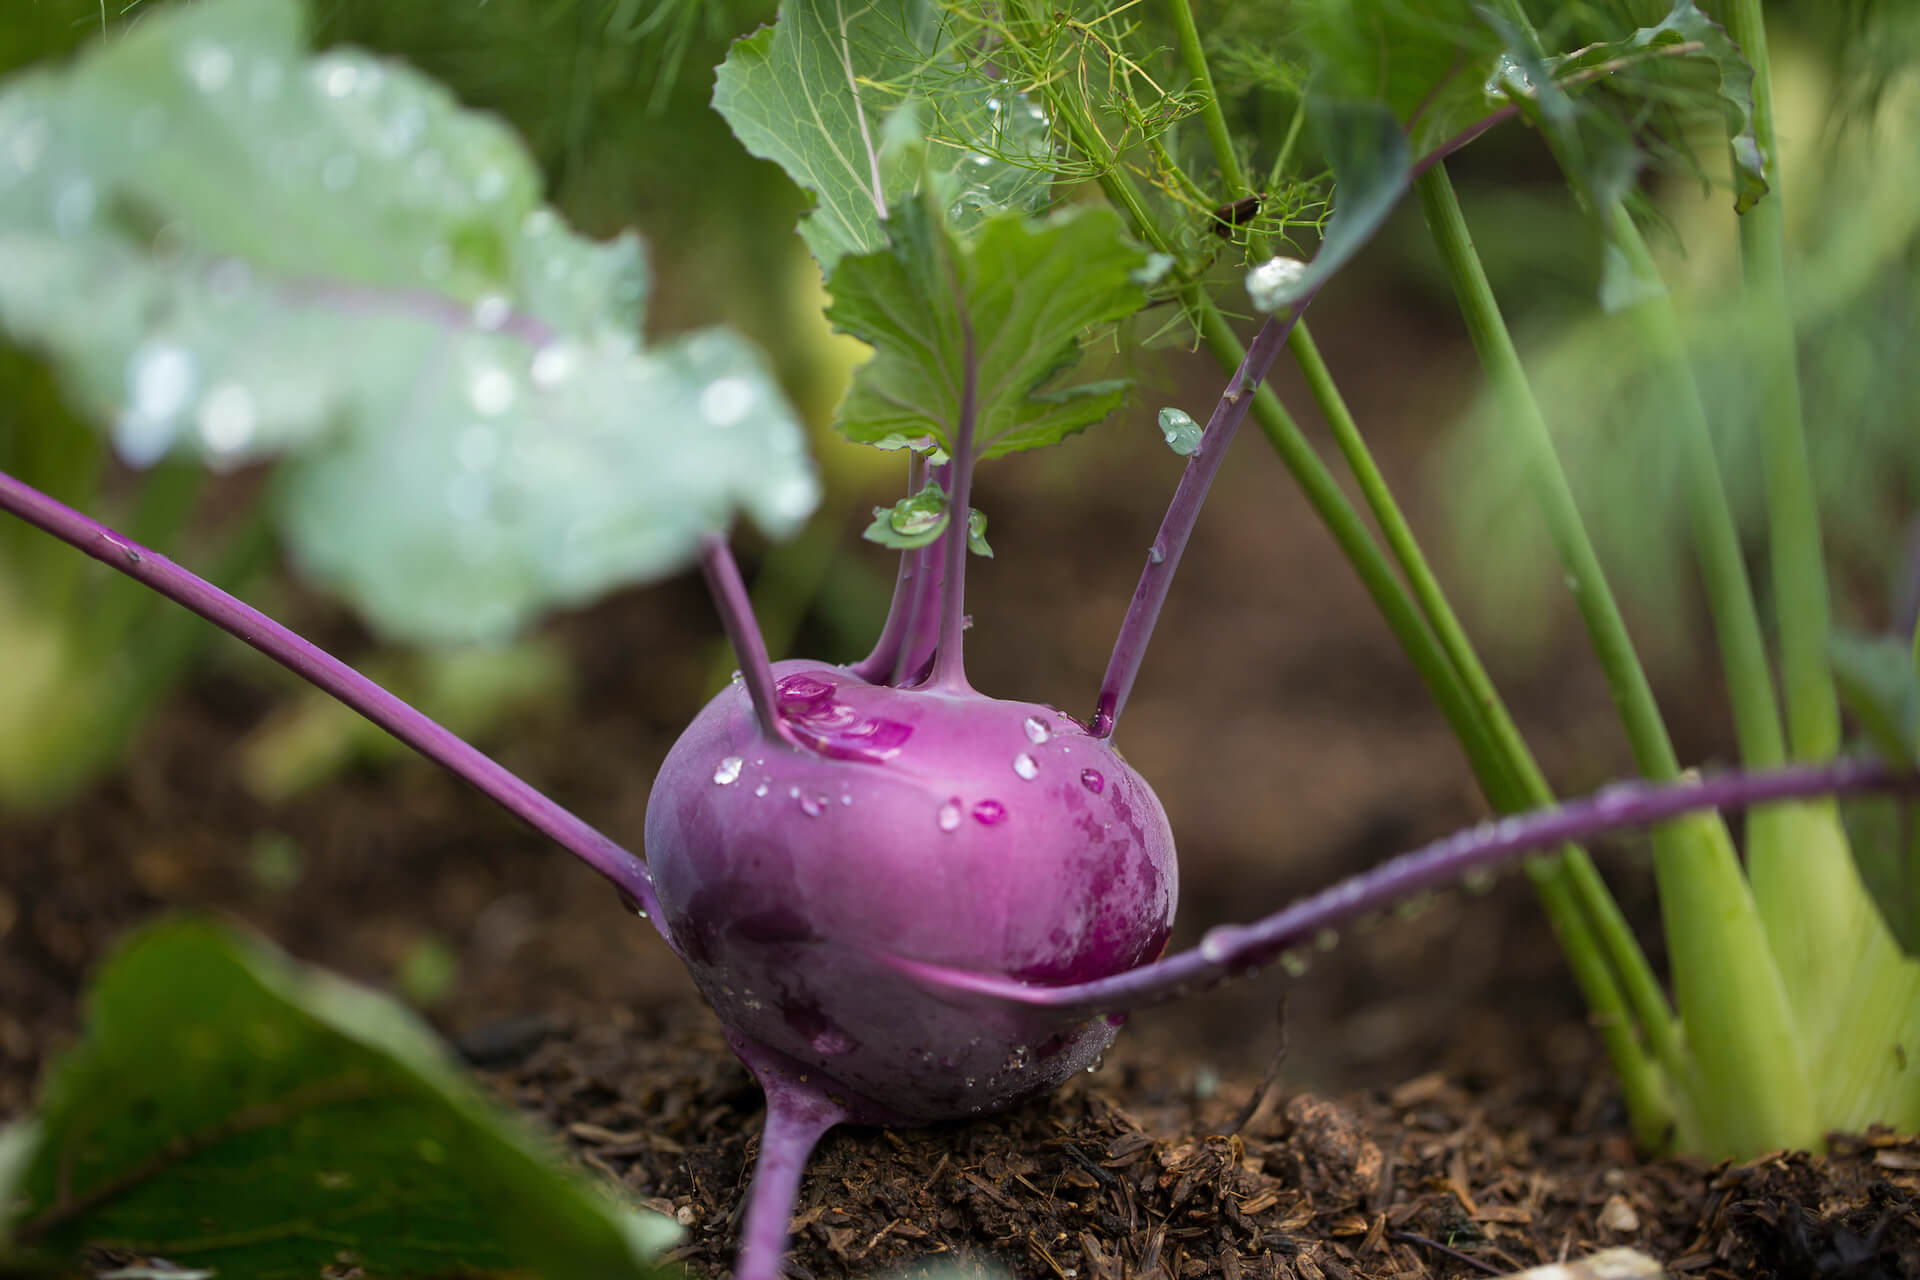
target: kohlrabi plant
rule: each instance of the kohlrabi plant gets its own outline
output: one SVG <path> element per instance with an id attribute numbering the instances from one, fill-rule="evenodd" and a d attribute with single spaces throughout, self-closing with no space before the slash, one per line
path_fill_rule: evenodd
<path id="1" fill-rule="evenodd" d="M 1893 824 L 1880 905 L 1862 887 L 1832 796 L 1915 784 L 1912 651 L 1850 663 L 1849 683 L 1891 761 L 1842 760 L 1817 519 L 1808 490 L 1782 271 L 1766 48 L 1757 2 L 1560 8 L 1355 0 L 1223 7 L 1205 32 L 1187 0 L 1143 6 L 789 0 L 720 67 L 715 104 L 750 151 L 775 161 L 816 200 L 799 231 L 824 273 L 832 324 L 873 347 L 838 409 L 840 431 L 903 460 L 908 496 L 877 512 L 867 537 L 900 552 L 893 604 L 872 654 L 850 665 L 770 660 L 725 537 L 739 515 L 779 538 L 808 518 L 819 492 L 795 418 L 747 343 L 721 330 L 660 342 L 642 336 L 647 277 L 637 238 L 587 241 L 540 203 L 538 176 L 511 135 L 406 67 L 342 48 L 306 55 L 293 0 L 214 0 L 157 17 L 71 63 L 15 78 L 0 96 L 0 323 L 54 363 L 70 400 L 140 456 L 264 457 L 300 445 L 284 472 L 290 549 L 307 568 L 395 627 L 506 631 L 545 610 L 698 564 L 734 647 L 740 674 L 698 714 L 652 781 L 643 861 L 348 667 L 145 546 L 4 475 L 0 505 L 229 630 L 458 774 L 603 873 L 685 963 L 768 1098 L 736 1275 L 777 1277 L 801 1169 L 826 1128 L 961 1119 L 1044 1093 L 1098 1057 L 1128 1012 L 1257 968 L 1331 927 L 1524 854 L 1611 1056 L 1641 1144 L 1727 1155 L 1819 1143 L 1827 1129 L 1920 1124 L 1920 969 L 1894 941 L 1913 921 L 1910 837 Z M 1434 694 L 1491 806 L 1506 816 L 1164 958 L 1177 900 L 1174 836 L 1150 787 L 1120 756 L 1114 735 L 1205 494 L 1249 414 L 1298 480 Z M 1558 806 L 1380 476 L 1301 318 L 1409 189 L 1416 191 L 1617 702 L 1643 778 Z M 1509 120 L 1540 131 L 1603 249 L 1602 301 L 1633 321 L 1681 414 L 1693 535 L 1722 641 L 1746 772 L 1702 780 L 1674 752 L 1447 181 L 1445 158 Z M 1129 383 L 1080 371 L 1089 348 L 1193 334 L 1232 374 L 1205 426 L 1170 408 L 1162 428 L 1186 462 L 1092 705 L 1079 714 L 974 690 L 963 663 L 968 556 L 988 553 L 975 483 L 983 465 L 1088 428 L 1128 399 Z M 1635 176 L 1649 158 L 1680 163 L 1724 151 L 1756 321 L 1751 369 L 1768 387 L 1764 452 L 1786 721 L 1698 389 L 1637 222 Z M 1578 841 L 1651 823 L 1675 997 L 1670 1001 Z M 1379 529 L 1377 538 L 1264 381 L 1283 348 L 1298 362 Z M 1745 875 L 1719 809 L 1749 808 Z M 1266 317 L 1244 347 L 1228 317 L 1244 298 Z"/>

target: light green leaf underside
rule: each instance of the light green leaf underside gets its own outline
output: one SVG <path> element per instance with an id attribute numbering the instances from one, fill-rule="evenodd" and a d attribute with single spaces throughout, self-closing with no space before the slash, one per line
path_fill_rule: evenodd
<path id="1" fill-rule="evenodd" d="M 1079 357 L 1081 336 L 1090 328 L 1129 316 L 1145 302 L 1136 277 L 1146 254 L 1128 240 L 1118 215 L 1103 207 L 1078 208 L 1038 221 L 1012 212 L 991 218 L 966 240 L 950 236 L 920 203 L 909 203 L 889 223 L 895 239 L 887 249 L 843 260 L 830 279 L 830 321 L 876 348 L 873 358 L 857 370 L 835 425 L 853 441 L 874 443 L 895 435 L 931 437 L 951 450 L 968 369 L 963 316 L 972 329 L 977 387 L 976 454 L 986 459 L 1052 443 L 1099 420 L 1119 405 L 1130 384 L 1116 380 L 1052 386 Z"/>
<path id="2" fill-rule="evenodd" d="M 431 1033 L 391 1000 L 316 971 L 299 969 L 264 945 L 211 922 L 174 919 L 143 930 L 105 965 L 87 1002 L 87 1037 L 50 1072 L 35 1114 L 0 1138 L 0 1205 L 14 1206 L 0 1239 L 63 1259 L 92 1244 L 106 1244 L 232 1275 L 271 1279 L 313 1276 L 350 1254 L 370 1276 L 523 1275 L 638 1277 L 665 1274 L 647 1263 L 679 1235 L 672 1223 L 629 1210 L 555 1166 L 515 1118 L 501 1115 L 453 1068 Z"/>
<path id="3" fill-rule="evenodd" d="M 521 143 L 493 117 L 463 110 L 436 84 L 404 66 L 345 49 L 307 55 L 297 0 L 215 0 L 171 9 L 93 47 L 69 68 L 24 74 L 0 88 L 0 326 L 53 359 L 78 407 L 110 426 L 121 453 L 136 463 L 185 452 L 224 467 L 282 454 L 292 548 L 393 638 L 439 642 L 495 639 L 547 607 L 676 570 L 694 555 L 699 538 L 742 511 L 779 537 L 811 511 L 817 490 L 798 424 L 752 352 L 724 333 L 657 350 L 639 340 L 648 273 L 636 236 L 596 244 L 575 234 L 539 202 L 539 176 Z M 344 472 L 385 479 L 351 491 L 337 483 Z"/>
<path id="4" fill-rule="evenodd" d="M 951 214 L 961 227 L 1003 209 L 1033 210 L 1047 197 L 1048 124 L 1042 111 L 1023 96 L 966 68 L 955 55 L 943 9 L 929 0 L 790 0 L 780 6 L 778 22 L 736 42 L 717 75 L 714 103 L 750 153 L 778 163 L 796 183 L 815 194 L 818 206 L 801 223 L 801 233 L 826 272 L 845 254 L 871 251 L 885 244 L 884 217 L 916 187 L 921 175 L 919 148 L 897 145 L 896 113 L 917 112 L 905 133 L 928 136 L 927 165 L 934 174 L 951 175 Z"/>

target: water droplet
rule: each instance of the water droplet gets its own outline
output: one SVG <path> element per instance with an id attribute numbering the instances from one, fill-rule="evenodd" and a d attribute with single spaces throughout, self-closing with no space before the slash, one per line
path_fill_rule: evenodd
<path id="1" fill-rule="evenodd" d="M 359 68 L 351 63 L 340 60 L 324 60 L 315 66 L 315 75 L 327 96 L 338 99 L 354 93 L 359 86 L 361 79 Z"/>
<path id="2" fill-rule="evenodd" d="M 235 63 L 233 55 L 226 47 L 216 44 L 199 44 L 189 53 L 187 61 L 189 74 L 203 93 L 215 93 L 225 88 L 231 80 Z"/>
<path id="3" fill-rule="evenodd" d="M 198 375 L 193 357 L 185 348 L 169 343 L 144 345 L 136 354 L 129 368 L 128 380 L 133 412 L 140 417 L 157 422 L 169 422 L 185 408 L 192 395 Z"/>
<path id="4" fill-rule="evenodd" d="M 329 158 L 322 168 L 321 178 L 323 189 L 337 192 L 346 189 L 352 182 L 357 171 L 357 157 L 349 152 L 341 152 Z"/>
<path id="5" fill-rule="evenodd" d="M 1005 1067 L 1011 1070 L 1022 1070 L 1028 1066 L 1030 1059 L 1030 1051 L 1025 1044 L 1016 1044 L 1010 1048 Z"/>
<path id="6" fill-rule="evenodd" d="M 763 780 L 755 789 L 753 794 L 757 797 L 765 797 L 769 791 L 769 783 Z"/>
<path id="7" fill-rule="evenodd" d="M 510 408 L 515 397 L 515 385 L 510 375 L 498 367 L 486 367 L 475 372 L 469 383 L 468 390 L 469 398 L 475 410 L 484 415 L 496 416 Z"/>
<path id="8" fill-rule="evenodd" d="M 482 203 L 489 203 L 499 200 L 506 192 L 508 184 L 507 175 L 499 168 L 488 168 L 480 173 L 475 181 L 475 195 Z"/>
<path id="9" fill-rule="evenodd" d="M 203 401 L 198 416 L 199 433 L 206 446 L 216 454 L 228 454 L 241 449 L 252 439 L 257 421 L 254 398 L 248 389 L 236 383 L 224 382 L 212 389 Z"/>
<path id="10" fill-rule="evenodd" d="M 1230 926 L 1211 929 L 1203 936 L 1199 948 L 1202 956 L 1208 963 L 1217 965 L 1225 963 L 1230 956 L 1234 939 L 1234 930 Z"/>
<path id="11" fill-rule="evenodd" d="M 951 832 L 955 830 L 960 826 L 962 819 L 962 812 L 957 798 L 940 806 L 937 812 L 937 824 L 942 831 Z"/>
<path id="12" fill-rule="evenodd" d="M 1191 455 L 1200 447 L 1204 429 L 1189 415 L 1178 408 L 1166 407 L 1159 411 L 1158 422 L 1165 441 L 1171 451 L 1180 456 Z"/>
<path id="13" fill-rule="evenodd" d="M 745 417 L 756 399 L 756 392 L 751 382 L 743 376 L 731 375 L 714 380 L 700 395 L 699 410 L 708 423 L 716 427 L 728 427 L 737 423 Z"/>
<path id="14" fill-rule="evenodd" d="M 1165 552 L 1160 543 L 1157 541 L 1148 548 L 1148 558 L 1151 563 L 1157 565 L 1163 563 L 1165 559 Z"/>
<path id="15" fill-rule="evenodd" d="M 969 1089 L 976 1087 L 976 1078 L 972 1076 L 968 1076 L 964 1078 L 964 1086 Z"/>
<path id="16" fill-rule="evenodd" d="M 808 817 L 819 817 L 828 807 L 830 802 L 829 797 L 822 795 L 807 795 L 801 799 L 800 804 L 802 810 Z"/>
<path id="17" fill-rule="evenodd" d="M 472 323 L 479 329 L 493 331 L 500 329 L 510 316 L 511 306 L 509 299 L 504 294 L 490 293 L 476 300 L 471 313 Z M 536 353 L 535 361 L 537 366 L 538 357 Z"/>
<path id="18" fill-rule="evenodd" d="M 740 775 L 744 762 L 740 756 L 727 756 L 720 761 L 713 773 L 713 781 L 720 785 L 729 785 L 736 781 Z"/>
<path id="19" fill-rule="evenodd" d="M 841 1029 L 831 1027 L 817 1033 L 811 1037 L 809 1042 L 814 1051 L 825 1056 L 837 1056 L 848 1052 L 857 1047 L 857 1043 Z"/>
<path id="20" fill-rule="evenodd" d="M 1104 776 L 1097 770 L 1089 768 L 1082 770 L 1080 777 L 1083 785 L 1086 789 L 1095 794 L 1101 794 L 1104 790 L 1106 783 Z"/>
<path id="21" fill-rule="evenodd" d="M 797 785 L 789 786 L 788 794 L 789 798 L 797 800 L 800 795 L 800 789 Z"/>
<path id="22" fill-rule="evenodd" d="M 1266 312 L 1275 312 L 1299 300 L 1299 287 L 1307 275 L 1308 264 L 1298 259 L 1277 256 L 1251 269 L 1247 277 L 1245 287 L 1256 309 Z"/>
<path id="23" fill-rule="evenodd" d="M 986 799 L 973 806 L 972 815 L 975 820 L 983 825 L 996 825 L 1005 820 L 1007 813 L 1005 806 L 997 800 Z"/>
<path id="24" fill-rule="evenodd" d="M 1030 716 L 1023 722 L 1023 728 L 1026 736 L 1031 743 L 1038 745 L 1047 742 L 1051 736 L 1049 729 L 1039 718 Z"/>
<path id="25" fill-rule="evenodd" d="M 1086 1069 L 1087 1073 L 1092 1074 L 1096 1073 L 1104 1066 L 1105 1056 L 1102 1051 Z"/>
<path id="26" fill-rule="evenodd" d="M 535 385 L 544 388 L 552 388 L 572 376 L 579 364 L 579 352 L 577 346 L 564 342 L 554 342 L 541 347 L 533 357 L 530 372 L 531 378 Z"/>
<path id="27" fill-rule="evenodd" d="M 977 167 L 985 167 L 993 164 L 993 158 L 987 154 L 975 153 L 969 157 L 971 163 Z"/>
<path id="28" fill-rule="evenodd" d="M 1038 773 L 1038 765 L 1031 755 L 1023 752 L 1016 756 L 1012 763 L 1013 771 L 1024 780 L 1032 780 L 1036 778 Z"/>
<path id="29" fill-rule="evenodd" d="M 29 173 L 37 167 L 50 141 L 51 128 L 43 117 L 32 117 L 22 122 L 13 130 L 7 148 L 14 163 L 21 173 Z"/>
<path id="30" fill-rule="evenodd" d="M 850 807 L 853 803 L 853 798 L 851 793 L 843 793 L 839 799 L 843 807 Z"/>

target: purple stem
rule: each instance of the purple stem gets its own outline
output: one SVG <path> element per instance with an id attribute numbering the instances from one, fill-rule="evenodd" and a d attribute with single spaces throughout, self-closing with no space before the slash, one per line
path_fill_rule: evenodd
<path id="1" fill-rule="evenodd" d="M 1200 444 L 1189 457 L 1122 624 L 1098 696 L 1092 730 L 1096 737 L 1109 737 L 1130 694 L 1175 573 L 1198 518 L 1202 506 L 1237 429 L 1246 416 L 1256 392 L 1308 302 L 1304 299 L 1287 315 L 1269 317 L 1253 340 L 1202 434 Z"/>
<path id="2" fill-rule="evenodd" d="M 157 553 L 131 541 L 6 474 L 0 472 L 0 510 L 8 511 L 180 604 L 233 635 L 337 699 L 482 792 L 537 831 L 556 841 L 603 875 L 640 908 L 671 945 L 644 862 L 430 718 L 290 630 Z"/>
<path id="3" fill-rule="evenodd" d="M 822 1084 L 809 1081 L 807 1073 L 751 1041 L 730 1033 L 728 1037 L 735 1051 L 761 1084 L 766 1096 L 767 1110 L 735 1261 L 734 1280 L 779 1280 L 789 1235 L 788 1230 L 806 1163 L 817 1142 L 829 1129 L 852 1118 L 847 1108 L 829 1099 Z"/>
<path id="4" fill-rule="evenodd" d="M 1301 900 L 1253 924 L 1222 926 L 1209 931 L 1195 949 L 1102 980 L 1057 987 L 1033 987 L 999 975 L 955 969 L 888 955 L 881 957 L 939 995 L 984 998 L 989 1002 L 1048 1008 L 1074 1018 L 1168 1001 L 1244 973 L 1331 929 L 1420 893 L 1446 887 L 1466 873 L 1510 861 L 1518 855 L 1623 829 L 1650 825 L 1696 811 L 1742 809 L 1783 800 L 1850 792 L 1920 790 L 1920 772 L 1896 769 L 1877 761 L 1845 760 L 1660 783 L 1628 782 L 1608 787 L 1586 799 L 1460 831 Z"/>
<path id="5" fill-rule="evenodd" d="M 939 644 L 942 617 L 939 604 L 946 579 L 946 549 L 953 527 L 950 521 L 947 531 L 932 543 L 918 550 L 920 578 L 911 606 L 906 634 L 892 677 L 894 686 L 907 687 L 927 677 Z M 951 462 L 932 468 L 932 479 L 944 489 L 950 485 Z"/>
<path id="6" fill-rule="evenodd" d="M 881 634 L 868 657 L 850 665 L 849 671 L 871 684 L 894 683 L 896 671 L 902 664 L 902 654 L 912 630 L 913 618 L 918 605 L 920 580 L 925 571 L 924 547 L 901 551 L 895 586 Z M 926 484 L 926 458 L 916 450 L 910 453 L 908 494 L 918 493 Z"/>
<path id="7" fill-rule="evenodd" d="M 969 550 L 967 538 L 976 422 L 978 370 L 974 334 L 964 307 L 961 312 L 964 374 L 958 422 L 951 457 L 948 491 L 949 522 L 944 537 L 944 578 L 941 585 L 940 639 L 927 689 L 954 694 L 970 692 L 965 676 L 962 650 L 965 571 Z"/>
<path id="8" fill-rule="evenodd" d="M 769 657 L 753 611 L 749 594 L 724 536 L 709 533 L 701 539 L 700 564 L 709 592 L 740 665 L 740 671 L 763 736 L 799 748 L 799 741 L 779 715 Z"/>
<path id="9" fill-rule="evenodd" d="M 1520 115 L 1518 104 L 1509 103 L 1438 144 L 1411 168 L 1407 181 L 1407 186 L 1448 157 L 1499 125 Z"/>

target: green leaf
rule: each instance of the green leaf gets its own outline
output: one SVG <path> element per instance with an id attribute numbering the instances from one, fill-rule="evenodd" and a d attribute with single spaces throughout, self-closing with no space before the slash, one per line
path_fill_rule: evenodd
<path id="1" fill-rule="evenodd" d="M 887 243 L 883 222 L 920 183 L 923 159 L 930 172 L 950 177 L 951 218 L 962 227 L 1007 209 L 1033 210 L 1048 197 L 1049 124 L 1042 109 L 1006 85 L 967 70 L 942 7 L 930 0 L 786 0 L 775 24 L 737 41 L 717 74 L 714 103 L 749 152 L 779 164 L 796 183 L 817 195 L 817 208 L 801 223 L 801 233 L 827 273 L 847 254 L 875 251 Z"/>
<path id="2" fill-rule="evenodd" d="M 994 554 L 985 537 L 987 518 L 983 512 L 976 508 L 970 508 L 967 533 L 969 550 L 974 554 L 987 558 L 993 558 Z"/>
<path id="3" fill-rule="evenodd" d="M 1256 266 L 1247 278 L 1247 290 L 1257 310 L 1270 313 L 1289 308 L 1310 297 L 1360 250 L 1389 215 L 1412 179 L 1412 158 L 1407 137 L 1390 107 L 1378 101 L 1334 100 L 1315 96 L 1309 99 L 1310 118 L 1335 176 L 1334 208 L 1314 259 L 1301 270 L 1287 258 Z"/>
<path id="4" fill-rule="evenodd" d="M 462 110 L 439 86 L 405 66 L 344 48 L 308 56 L 297 0 L 211 0 L 158 13 L 57 71 L 28 72 L 0 90 L 0 327 L 52 357 L 77 405 L 111 426 L 119 451 L 136 464 L 184 452 L 227 467 L 284 452 L 282 522 L 295 554 L 393 638 L 434 642 L 495 640 L 543 609 L 677 570 L 695 555 L 699 539 L 743 511 L 775 537 L 792 532 L 811 510 L 818 492 L 799 426 L 754 352 L 733 335 L 716 330 L 647 350 L 638 333 L 648 276 L 636 236 L 596 244 L 572 233 L 539 200 L 539 174 L 517 138 L 494 118 Z"/>
<path id="5" fill-rule="evenodd" d="M 1890 636 L 1866 636 L 1837 631 L 1829 640 L 1829 654 L 1839 694 L 1853 718 L 1881 756 L 1891 763 L 1910 766 L 1920 763 L 1920 676 L 1916 676 L 1912 645 Z"/>
<path id="6" fill-rule="evenodd" d="M 893 549 L 913 549 L 929 545 L 938 539 L 949 523 L 949 501 L 946 490 L 930 480 L 920 492 L 901 499 L 891 506 L 874 508 L 874 521 L 862 535 L 865 539 Z"/>
<path id="7" fill-rule="evenodd" d="M 1052 385 L 1079 358 L 1081 335 L 1091 327 L 1123 319 L 1145 303 L 1136 277 L 1146 254 L 1127 239 L 1119 216 L 1105 207 L 1076 207 L 1037 221 L 1012 212 L 990 217 L 971 238 L 957 239 L 923 199 L 901 205 L 887 226 L 893 238 L 884 250 L 843 259 L 829 279 L 832 323 L 876 348 L 873 358 L 857 369 L 835 425 L 851 439 L 863 443 L 928 436 L 951 451 L 959 419 L 962 391 L 971 373 L 977 385 L 976 457 L 991 458 L 1056 442 L 1104 417 L 1121 403 L 1130 384 L 1114 380 Z M 973 334 L 971 370 L 967 330 Z"/>
<path id="8" fill-rule="evenodd" d="M 874 508 L 874 521 L 862 534 L 865 539 L 893 549 L 913 549 L 932 545 L 946 530 L 950 522 L 949 496 L 937 483 L 930 481 L 920 492 L 900 500 L 891 506 Z M 992 559 L 993 553 L 985 539 L 986 516 L 977 509 L 970 509 L 967 534 L 969 549 L 976 554 Z"/>
<path id="9" fill-rule="evenodd" d="M 1489 92 L 1513 99 L 1530 119 L 1573 120 L 1577 113 L 1565 87 L 1591 78 L 1595 85 L 1616 93 L 1637 80 L 1630 96 L 1649 101 L 1684 93 L 1693 68 L 1702 66 L 1710 77 L 1727 124 L 1737 211 L 1745 212 L 1767 192 L 1766 165 L 1755 134 L 1752 67 L 1721 25 L 1711 19 L 1691 0 L 1678 0 L 1659 23 L 1642 27 L 1616 40 L 1589 43 L 1572 53 L 1545 60 L 1545 79 L 1516 93 L 1510 79 L 1489 85 Z"/>
<path id="10" fill-rule="evenodd" d="M 666 1220 L 628 1209 L 556 1167 L 539 1144 L 461 1076 L 429 1031 L 389 999 L 294 964 L 261 943 L 210 921 L 177 918 L 143 929 L 104 965 L 87 1002 L 87 1036 L 48 1073 L 35 1114 L 0 1137 L 0 1242 L 31 1257 L 70 1259 L 89 1246 L 107 1245 L 260 1280 L 313 1276 L 345 1260 L 379 1276 L 518 1275 L 637 1277 L 665 1274 L 647 1263 L 679 1235 Z"/>
<path id="11" fill-rule="evenodd" d="M 1173 453 L 1182 456 L 1191 455 L 1200 445 L 1203 435 L 1203 427 L 1181 409 L 1166 406 L 1159 411 L 1158 423 L 1166 444 Z"/>

